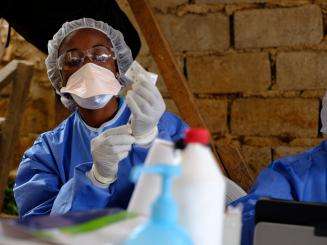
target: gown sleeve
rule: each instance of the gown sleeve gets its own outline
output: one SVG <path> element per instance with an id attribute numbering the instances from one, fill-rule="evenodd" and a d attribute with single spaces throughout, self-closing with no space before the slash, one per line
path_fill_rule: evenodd
<path id="1" fill-rule="evenodd" d="M 258 177 L 248 195 L 241 198 L 235 201 L 230 204 L 232 206 L 236 206 L 241 203 L 243 207 L 242 220 L 242 245 L 251 245 L 253 242 L 254 229 L 255 207 L 256 202 L 261 198 L 271 198 L 289 200 L 293 199 L 292 191 L 293 193 L 292 187 L 289 181 L 289 176 L 286 168 L 280 167 L 283 164 L 273 164 L 268 168 L 263 170 Z"/>
<path id="2" fill-rule="evenodd" d="M 48 143 L 46 136 L 41 135 L 31 148 L 25 153 L 18 169 L 14 190 L 14 195 L 18 208 L 20 217 L 22 220 L 36 216 L 50 214 L 62 214 L 71 211 L 79 211 L 102 208 L 106 207 L 109 198 L 114 191 L 111 186 L 106 189 L 93 185 L 85 173 L 91 168 L 92 163 L 83 163 L 75 167 L 73 177 L 64 184 L 65 175 L 58 170 L 55 159 Z"/>

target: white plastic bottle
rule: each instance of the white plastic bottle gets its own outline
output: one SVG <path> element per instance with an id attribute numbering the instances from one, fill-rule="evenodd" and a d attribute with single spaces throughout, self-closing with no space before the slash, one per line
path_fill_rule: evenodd
<path id="1" fill-rule="evenodd" d="M 209 131 L 202 129 L 191 129 L 186 132 L 185 140 L 186 146 L 181 153 L 181 163 L 182 173 L 180 177 L 175 180 L 173 187 L 173 192 L 175 199 L 179 205 L 180 215 L 179 219 L 180 223 L 190 235 L 195 245 L 221 245 L 223 241 L 223 227 L 225 203 L 225 181 L 222 173 L 218 166 L 213 154 L 208 146 L 210 137 Z"/>

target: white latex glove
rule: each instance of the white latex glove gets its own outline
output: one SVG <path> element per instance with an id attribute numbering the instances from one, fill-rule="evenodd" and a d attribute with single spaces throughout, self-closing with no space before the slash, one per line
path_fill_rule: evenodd
<path id="1" fill-rule="evenodd" d="M 132 85 L 132 90 L 128 91 L 126 98 L 126 102 L 132 113 L 131 125 L 132 129 L 132 133 L 135 138 L 135 143 L 139 145 L 146 146 L 150 144 L 156 137 L 158 133 L 157 125 L 159 120 L 163 114 L 166 108 L 165 103 L 157 87 L 151 83 L 146 81 L 141 81 L 136 83 Z"/>
<path id="2" fill-rule="evenodd" d="M 126 125 L 114 128 L 113 128 L 106 131 L 94 138 L 91 142 L 91 151 L 93 158 L 93 165 L 91 170 L 88 174 L 88 176 L 94 184 L 98 184 L 103 186 L 107 186 L 115 181 L 117 177 L 118 165 L 119 162 L 128 156 L 129 152 L 131 149 L 131 145 L 135 142 L 135 138 L 130 134 L 132 133 L 130 125 Z"/>

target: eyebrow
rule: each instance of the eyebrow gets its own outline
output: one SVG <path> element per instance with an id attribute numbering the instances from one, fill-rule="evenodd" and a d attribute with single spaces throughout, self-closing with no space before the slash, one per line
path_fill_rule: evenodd
<path id="1" fill-rule="evenodd" d="M 92 47 L 95 47 L 102 46 L 107 48 L 110 50 L 113 48 L 109 46 L 109 48 L 108 45 L 98 44 L 97 44 Z"/>
<path id="2" fill-rule="evenodd" d="M 75 50 L 80 50 L 76 48 L 72 48 L 72 49 L 67 50 L 63 52 L 63 53 Z"/>
<path id="3" fill-rule="evenodd" d="M 97 45 L 93 45 L 92 48 L 102 46 L 108 48 L 110 50 L 113 48 L 111 47 L 106 46 L 108 45 L 99 44 L 95 44 Z M 75 48 L 71 48 L 71 49 L 64 51 L 67 52 L 76 50 L 80 50 L 82 49 Z"/>

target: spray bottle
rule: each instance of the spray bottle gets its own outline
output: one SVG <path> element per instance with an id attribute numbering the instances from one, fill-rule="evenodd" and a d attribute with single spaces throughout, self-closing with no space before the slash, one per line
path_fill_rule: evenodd
<path id="1" fill-rule="evenodd" d="M 155 202 L 153 203 L 151 216 L 148 222 L 135 230 L 124 244 L 126 245 L 148 245 L 152 244 L 161 245 L 188 245 L 193 244 L 186 232 L 177 224 L 178 214 L 177 206 L 173 198 L 171 193 L 172 177 L 180 174 L 180 167 L 178 166 L 163 164 L 158 164 L 158 165 L 147 167 L 138 166 L 133 169 L 132 176 L 133 181 L 136 181 L 142 171 L 145 173 L 152 173 L 159 174 L 162 179 L 162 186 L 161 193 Z"/>

